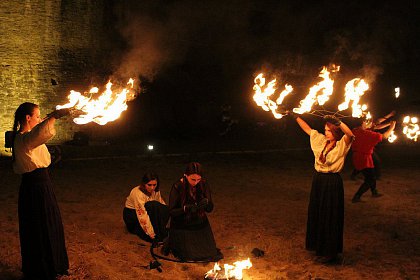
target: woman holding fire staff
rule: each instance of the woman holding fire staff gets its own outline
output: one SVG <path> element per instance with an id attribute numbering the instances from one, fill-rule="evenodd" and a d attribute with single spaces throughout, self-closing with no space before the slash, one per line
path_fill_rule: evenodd
<path id="1" fill-rule="evenodd" d="M 22 271 L 25 279 L 43 279 L 47 280 L 54 279 L 59 275 L 67 275 L 69 266 L 60 211 L 55 196 L 52 183 L 49 176 L 48 167 L 52 161 L 45 143 L 53 137 L 56 132 L 54 126 L 56 120 L 68 114 L 69 109 L 57 110 L 49 114 L 47 118 L 41 120 L 39 106 L 33 103 L 25 102 L 18 107 L 14 117 L 12 150 L 13 168 L 16 174 L 22 174 L 22 178 L 19 191 L 18 207 L 19 229 L 22 263 Z"/>
<path id="2" fill-rule="evenodd" d="M 169 208 L 171 219 L 170 224 L 169 237 L 163 248 L 165 256 L 171 251 L 173 255 L 183 261 L 217 261 L 224 257 L 217 248 L 211 228 L 206 213 L 210 213 L 214 207 L 209 186 L 207 182 L 203 177 L 203 172 L 201 164 L 196 162 L 192 162 L 187 165 L 184 175 L 173 186 L 170 193 Z"/>
<path id="3" fill-rule="evenodd" d="M 305 132 L 310 136 L 310 145 L 315 158 L 315 173 L 313 177 L 308 210 L 308 214 L 306 238 L 306 249 L 310 251 L 315 251 L 318 257 L 316 261 L 324 263 L 332 263 L 338 261 L 337 257 L 343 250 L 344 203 L 344 198 L 343 181 L 339 173 L 343 169 L 345 158 L 350 149 L 354 136 L 349 127 L 334 116 L 330 115 L 324 116 L 325 124 L 325 135 L 313 129 L 300 117 L 293 113 L 289 113 L 294 117 L 301 128 Z"/>

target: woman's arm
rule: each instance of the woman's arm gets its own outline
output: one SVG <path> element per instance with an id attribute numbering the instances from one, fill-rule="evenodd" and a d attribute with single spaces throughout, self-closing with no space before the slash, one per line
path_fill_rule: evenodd
<path id="1" fill-rule="evenodd" d="M 140 225 L 143 230 L 151 239 L 155 239 L 155 235 L 153 227 L 151 223 L 150 218 L 144 206 L 143 202 L 137 199 L 135 203 L 135 209 L 138 220 Z"/>
<path id="2" fill-rule="evenodd" d="M 312 129 L 304 120 L 299 117 L 298 118 L 297 116 L 296 121 L 304 132 L 309 135 L 311 134 L 311 131 Z"/>
<path id="3" fill-rule="evenodd" d="M 350 128 L 343 122 L 342 123 L 341 121 L 339 126 L 342 131 L 345 135 L 343 136 L 344 138 L 345 143 L 348 145 L 352 142 L 355 136 L 354 135 Z"/>

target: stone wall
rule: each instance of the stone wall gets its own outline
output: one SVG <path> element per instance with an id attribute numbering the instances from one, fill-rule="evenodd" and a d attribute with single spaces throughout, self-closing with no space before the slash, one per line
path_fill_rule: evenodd
<path id="1" fill-rule="evenodd" d="M 0 1 L 0 121 L 0 140 L 1 150 L 4 146 L 4 132 L 12 129 L 14 112 L 21 103 L 27 101 L 39 104 L 43 116 L 54 109 L 55 105 L 67 103 L 66 97 L 71 89 L 84 91 L 89 85 L 96 69 L 98 61 L 106 51 L 104 42 L 106 37 L 104 27 L 106 7 L 104 1 L 74 0 L 15 0 L 11 1 Z M 73 135 L 79 128 L 68 119 L 57 123 L 57 134 L 53 141 L 59 143 L 71 139 Z"/>

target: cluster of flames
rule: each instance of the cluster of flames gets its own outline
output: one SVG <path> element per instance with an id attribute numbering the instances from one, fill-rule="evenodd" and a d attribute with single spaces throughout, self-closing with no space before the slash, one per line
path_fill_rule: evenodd
<path id="1" fill-rule="evenodd" d="M 205 276 L 206 279 L 236 279 L 238 280 L 243 278 L 243 272 L 242 274 L 243 269 L 248 269 L 253 266 L 252 265 L 252 264 L 249 258 L 246 260 L 234 262 L 234 264 L 233 265 L 225 264 L 224 263 L 223 270 L 222 269 L 218 263 L 215 264 L 213 269 L 208 271 Z"/>
<path id="2" fill-rule="evenodd" d="M 89 92 L 89 96 L 86 96 L 77 91 L 71 90 L 67 98 L 68 98 L 69 102 L 63 105 L 56 106 L 56 109 L 72 108 L 72 110 L 77 112 L 73 120 L 77 124 L 85 124 L 90 122 L 94 122 L 100 125 L 104 125 L 109 122 L 115 120 L 120 117 L 121 113 L 127 109 L 127 102 L 133 100 L 136 96 L 132 90 L 134 86 L 134 80 L 130 78 L 126 87 L 113 91 L 111 80 L 107 83 L 105 91 L 95 98 L 94 96 L 99 93 L 99 89 L 96 87 L 91 88 Z"/>
<path id="3" fill-rule="evenodd" d="M 277 90 L 277 80 L 274 79 L 267 83 L 262 72 L 255 77 L 253 91 L 254 89 L 253 101 L 265 111 L 271 112 L 276 119 L 280 119 L 286 115 L 287 111 L 284 106 L 283 102 L 286 96 L 293 92 L 293 87 L 287 84 L 276 99 L 275 94 Z M 299 107 L 293 108 L 287 108 L 297 114 L 310 113 L 315 105 L 324 105 L 333 93 L 334 81 L 331 74 L 340 71 L 340 66 L 332 65 L 329 69 L 324 66 L 319 75 L 320 81 L 309 89 L 309 93 L 299 102 Z M 351 108 L 351 116 L 357 118 L 363 117 L 367 119 L 372 119 L 372 115 L 368 110 L 367 104 L 361 104 L 361 98 L 369 88 L 369 84 L 362 78 L 354 78 L 345 84 L 344 101 L 337 106 L 338 112 Z M 416 141 L 420 133 L 417 118 L 407 116 L 402 124 L 403 128 L 403 132 L 407 138 Z M 393 142 L 398 138 L 393 131 L 387 141 Z M 400 97 L 400 89 L 398 86 L 395 90 L 395 98 Z"/>

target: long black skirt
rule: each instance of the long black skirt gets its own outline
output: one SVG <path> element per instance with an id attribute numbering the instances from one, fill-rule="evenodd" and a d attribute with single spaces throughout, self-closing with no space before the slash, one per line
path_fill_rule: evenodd
<path id="1" fill-rule="evenodd" d="M 344 197 L 343 182 L 341 176 L 337 173 L 316 173 L 313 178 L 308 210 L 308 214 L 306 238 L 306 250 L 316 251 L 316 256 L 334 256 L 343 251 L 343 237 L 344 215 Z"/>
<path id="2" fill-rule="evenodd" d="M 168 234 L 167 225 L 169 218 L 169 210 L 167 205 L 162 204 L 157 201 L 150 201 L 145 204 L 145 208 L 148 214 L 156 236 L 157 241 L 162 241 L 166 238 Z M 123 211 L 123 219 L 127 228 L 128 232 L 138 235 L 142 239 L 149 242 L 152 242 L 151 238 L 146 234 L 140 225 L 137 217 L 135 209 L 130 209 L 125 207 Z"/>
<path id="3" fill-rule="evenodd" d="M 173 255 L 183 261 L 207 261 L 216 262 L 224 257 L 216 245 L 212 230 L 207 219 L 203 226 L 190 228 L 171 228 L 169 232 L 169 248 Z"/>
<path id="4" fill-rule="evenodd" d="M 22 270 L 26 278 L 45 279 L 55 279 L 58 274 L 66 274 L 69 267 L 67 253 L 65 243 L 63 226 L 61 216 L 47 168 L 42 168 L 23 174 L 19 192 L 18 210 L 19 222 L 19 228 L 22 262 Z"/>

